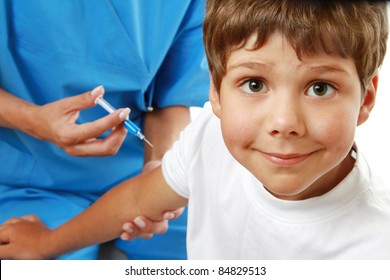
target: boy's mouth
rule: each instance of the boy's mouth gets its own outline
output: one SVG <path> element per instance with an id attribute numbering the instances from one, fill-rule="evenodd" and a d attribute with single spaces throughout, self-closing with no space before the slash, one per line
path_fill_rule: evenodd
<path id="1" fill-rule="evenodd" d="M 261 151 L 262 155 L 269 161 L 273 164 L 279 166 L 283 167 L 287 167 L 294 166 L 300 163 L 309 157 L 312 153 L 302 153 L 304 154 L 298 153 L 288 153 L 284 154 L 278 153 L 269 153 Z"/>

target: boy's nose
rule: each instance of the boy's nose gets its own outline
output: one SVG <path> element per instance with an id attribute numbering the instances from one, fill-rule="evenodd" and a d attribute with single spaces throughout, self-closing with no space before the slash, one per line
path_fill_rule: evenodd
<path id="1" fill-rule="evenodd" d="M 274 101 L 268 113 L 266 125 L 267 132 L 274 137 L 299 137 L 305 134 L 306 130 L 305 124 L 304 122 L 302 108 L 299 102 L 288 100 L 279 100 Z"/>

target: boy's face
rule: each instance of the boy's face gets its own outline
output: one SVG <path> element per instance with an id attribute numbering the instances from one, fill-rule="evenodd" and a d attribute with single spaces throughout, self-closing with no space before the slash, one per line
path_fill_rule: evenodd
<path id="1" fill-rule="evenodd" d="M 222 80 L 219 94 L 212 85 L 210 95 L 214 113 L 220 118 L 224 140 L 229 151 L 238 161 L 258 178 L 271 193 L 280 198 L 297 200 L 322 195 L 337 185 L 352 169 L 354 162 L 349 153 L 354 141 L 355 128 L 366 120 L 374 104 L 377 77 L 374 77 L 363 98 L 360 81 L 353 60 L 321 53 L 309 56 L 304 56 L 299 60 L 293 48 L 280 34 L 273 34 L 260 49 L 252 51 L 252 46 L 255 38 L 251 38 L 245 46 L 232 52 L 227 62 L 227 72 Z"/>

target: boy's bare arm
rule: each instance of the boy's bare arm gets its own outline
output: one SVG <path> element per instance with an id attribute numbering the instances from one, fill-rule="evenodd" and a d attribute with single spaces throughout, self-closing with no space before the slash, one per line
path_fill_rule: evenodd
<path id="1" fill-rule="evenodd" d="M 9 258 L 15 259 L 24 258 L 30 259 L 37 258 L 52 258 L 91 245 L 107 241 L 119 236 L 122 231 L 121 227 L 123 223 L 138 216 L 143 215 L 153 220 L 162 220 L 163 213 L 167 210 L 173 210 L 187 205 L 187 200 L 174 192 L 165 181 L 162 175 L 161 166 L 148 173 L 129 180 L 119 185 L 108 192 L 81 214 L 54 230 L 50 230 L 38 223 L 24 221 L 0 226 L 0 259 Z"/>

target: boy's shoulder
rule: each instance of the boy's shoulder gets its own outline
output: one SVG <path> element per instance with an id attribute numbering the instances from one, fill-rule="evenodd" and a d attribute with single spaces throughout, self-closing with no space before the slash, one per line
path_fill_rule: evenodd
<path id="1" fill-rule="evenodd" d="M 197 116 L 196 116 L 182 133 L 182 135 L 186 136 L 182 139 L 188 143 L 196 143 L 200 144 L 202 141 L 211 142 L 212 139 L 207 139 L 208 136 L 213 138 L 218 135 L 220 123 L 218 119 L 213 112 L 210 102 L 206 102 L 201 110 L 197 112 Z M 197 148 L 197 145 L 193 146 Z"/>
<path id="2" fill-rule="evenodd" d="M 369 189 L 370 189 L 374 201 L 375 201 L 379 208 L 386 212 L 389 216 L 389 222 L 390 220 L 390 185 L 389 180 L 386 180 L 378 175 L 374 173 L 371 173 L 371 177 Z"/>
<path id="3" fill-rule="evenodd" d="M 366 166 L 366 174 L 368 178 L 367 196 L 370 200 L 370 204 L 373 208 L 377 209 L 377 212 L 388 217 L 389 225 L 390 223 L 390 183 L 389 179 L 386 179 L 375 171 L 374 169 L 370 167 L 370 163 L 365 159 L 361 152 L 359 152 L 359 156 L 361 159 L 362 165 Z"/>

